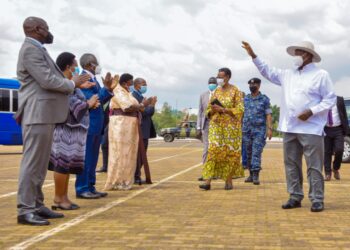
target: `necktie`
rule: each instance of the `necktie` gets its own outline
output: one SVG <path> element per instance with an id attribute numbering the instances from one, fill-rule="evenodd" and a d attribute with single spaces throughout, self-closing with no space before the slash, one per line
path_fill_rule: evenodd
<path id="1" fill-rule="evenodd" d="M 328 124 L 329 126 L 333 126 L 333 122 L 332 111 L 331 108 L 328 113 Z"/>

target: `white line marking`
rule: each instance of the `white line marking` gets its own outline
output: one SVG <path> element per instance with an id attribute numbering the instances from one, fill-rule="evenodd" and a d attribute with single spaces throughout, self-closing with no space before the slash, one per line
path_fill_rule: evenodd
<path id="1" fill-rule="evenodd" d="M 166 157 L 151 161 L 149 162 L 156 162 L 172 158 L 180 155 L 184 155 L 199 151 L 203 150 L 201 149 L 197 150 L 193 150 L 185 153 L 182 153 Z"/>
<path id="2" fill-rule="evenodd" d="M 181 155 L 183 155 L 191 153 L 198 151 L 201 151 L 199 150 L 194 150 L 192 151 L 191 151 L 184 153 L 177 154 L 162 158 L 157 159 L 155 160 L 149 161 L 149 163 L 156 162 L 168 159 Z M 0 194 L 0 199 L 12 196 L 17 194 L 17 192 L 12 192 L 8 193 L 5 194 L 1 195 Z M 43 185 L 42 189 L 43 188 L 50 187 L 54 185 L 54 183 L 50 183 L 50 184 Z M 70 178 L 70 181 L 74 181 L 75 179 L 76 178 L 72 178 L 71 180 Z M 98 173 L 95 175 L 99 175 L 101 173 Z"/>
<path id="3" fill-rule="evenodd" d="M 94 216 L 104 212 L 112 208 L 133 198 L 151 189 L 180 175 L 190 171 L 202 165 L 202 163 L 199 163 L 168 177 L 161 180 L 159 182 L 146 187 L 146 188 L 133 192 L 126 197 L 120 198 L 105 205 L 101 207 L 86 213 L 77 217 L 54 228 L 37 235 L 26 240 L 10 248 L 10 250 L 20 250 L 25 249 L 38 242 L 46 239 L 69 228 L 74 226 Z"/>

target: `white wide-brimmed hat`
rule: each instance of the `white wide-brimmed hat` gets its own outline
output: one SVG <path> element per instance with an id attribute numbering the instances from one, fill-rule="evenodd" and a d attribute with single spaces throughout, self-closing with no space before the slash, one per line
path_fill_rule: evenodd
<path id="1" fill-rule="evenodd" d="M 315 52 L 314 47 L 314 46 L 311 42 L 307 41 L 303 41 L 295 45 L 287 47 L 287 53 L 292 56 L 295 56 L 295 50 L 300 49 L 298 50 L 302 50 L 308 52 L 313 55 L 313 62 L 320 62 L 321 60 L 321 58 L 317 52 Z"/>

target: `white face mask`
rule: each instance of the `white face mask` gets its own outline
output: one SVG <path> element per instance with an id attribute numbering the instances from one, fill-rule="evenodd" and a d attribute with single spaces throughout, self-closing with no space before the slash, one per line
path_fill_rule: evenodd
<path id="1" fill-rule="evenodd" d="M 95 69 L 95 74 L 97 75 L 101 74 L 102 69 L 98 64 Z"/>
<path id="2" fill-rule="evenodd" d="M 222 78 L 217 78 L 217 82 L 218 86 L 223 87 L 225 84 L 224 79 Z"/>
<path id="3" fill-rule="evenodd" d="M 303 65 L 304 61 L 302 56 L 294 56 L 293 61 L 294 66 L 296 66 L 298 68 Z"/>

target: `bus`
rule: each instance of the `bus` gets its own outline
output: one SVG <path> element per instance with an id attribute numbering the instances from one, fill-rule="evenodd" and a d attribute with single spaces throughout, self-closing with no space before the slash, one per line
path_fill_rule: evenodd
<path id="1" fill-rule="evenodd" d="M 18 108 L 18 90 L 20 86 L 19 80 L 14 79 L 10 79 L 0 78 L 0 145 L 22 145 L 22 140 L 21 127 L 18 125 L 13 117 Z"/>

